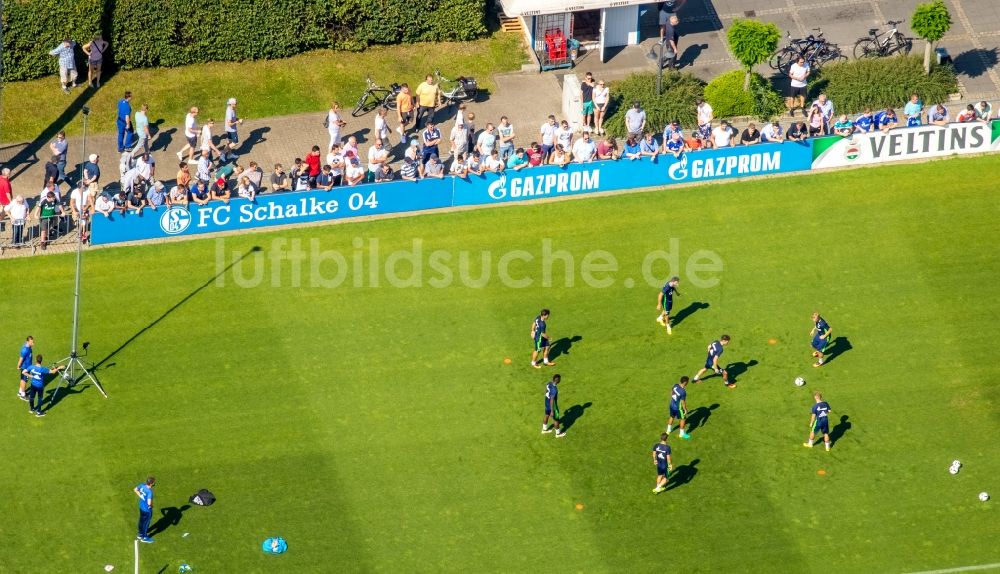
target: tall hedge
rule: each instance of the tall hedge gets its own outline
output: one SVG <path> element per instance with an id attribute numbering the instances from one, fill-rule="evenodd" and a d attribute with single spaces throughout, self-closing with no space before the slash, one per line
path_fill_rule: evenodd
<path id="1" fill-rule="evenodd" d="M 67 34 L 82 44 L 100 30 L 111 43 L 110 58 L 121 68 L 137 68 L 182 65 L 212 61 L 238 61 L 287 57 L 316 48 L 360 50 L 369 45 L 424 41 L 471 40 L 485 33 L 486 0 L 214 0 L 205 3 L 176 0 L 14 0 L 3 3 L 4 35 L 4 80 L 11 81 L 35 78 L 57 72 L 57 60 L 46 54 Z"/>

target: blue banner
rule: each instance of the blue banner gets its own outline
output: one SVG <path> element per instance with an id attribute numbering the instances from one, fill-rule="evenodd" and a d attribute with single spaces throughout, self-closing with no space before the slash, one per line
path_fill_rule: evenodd
<path id="1" fill-rule="evenodd" d="M 564 166 L 543 166 L 499 174 L 471 175 L 466 178 L 423 179 L 418 182 L 401 181 L 336 188 L 328 192 L 316 191 L 258 195 L 255 202 L 235 197 L 228 204 L 218 201 L 201 206 L 147 209 L 140 215 L 130 212 L 123 215 L 116 213 L 109 218 L 99 215 L 94 216 L 92 244 L 104 244 L 227 231 L 385 214 L 437 209 L 455 206 L 483 205 L 629 189 L 666 186 L 674 184 L 810 170 L 812 163 L 812 142 L 767 144 L 685 153 L 679 160 L 668 154 L 654 159 L 606 161 Z"/>

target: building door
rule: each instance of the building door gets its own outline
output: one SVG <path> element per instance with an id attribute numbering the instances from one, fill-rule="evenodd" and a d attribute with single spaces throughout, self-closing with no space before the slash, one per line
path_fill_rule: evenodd
<path id="1" fill-rule="evenodd" d="M 614 50 L 637 42 L 638 5 L 602 9 L 603 15 L 601 34 L 602 61 L 605 61 L 621 50 Z"/>
<path id="2" fill-rule="evenodd" d="M 598 42 L 600 38 L 601 28 L 602 10 L 589 10 L 574 12 L 572 14 L 572 32 L 573 38 L 582 43 L 587 42 Z"/>

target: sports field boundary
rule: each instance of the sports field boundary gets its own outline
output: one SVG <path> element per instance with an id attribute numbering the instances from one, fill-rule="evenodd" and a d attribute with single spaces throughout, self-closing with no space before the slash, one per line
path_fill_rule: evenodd
<path id="1" fill-rule="evenodd" d="M 1000 570 L 1000 562 L 986 564 L 965 566 L 941 569 L 905 573 L 908 574 L 946 574 L 962 572 L 979 571 L 992 570 L 990 569 Z"/>

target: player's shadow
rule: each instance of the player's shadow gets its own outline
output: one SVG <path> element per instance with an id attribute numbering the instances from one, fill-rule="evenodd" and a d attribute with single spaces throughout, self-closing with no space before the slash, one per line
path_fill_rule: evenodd
<path id="1" fill-rule="evenodd" d="M 161 131 L 158 130 L 158 125 L 164 120 L 157 120 L 156 124 L 151 124 L 151 133 L 150 152 L 159 150 L 166 151 L 172 142 L 172 136 L 177 132 L 177 128 L 171 128 Z M 157 125 L 157 130 L 153 133 L 153 126 Z"/>
<path id="2" fill-rule="evenodd" d="M 739 362 L 731 363 L 725 369 L 728 375 L 729 383 L 735 384 L 741 376 L 747 372 L 751 368 L 758 365 L 758 360 L 753 359 L 747 362 L 737 361 Z"/>
<path id="3" fill-rule="evenodd" d="M 849 351 L 853 348 L 847 337 L 841 336 L 835 338 L 827 349 L 826 352 L 826 356 L 823 363 L 828 364 L 841 355 Z"/>
<path id="4" fill-rule="evenodd" d="M 830 436 L 831 445 L 837 443 L 843 436 L 846 432 L 852 428 L 852 423 L 849 422 L 849 415 L 842 415 L 840 418 L 840 422 L 831 429 Z"/>
<path id="5" fill-rule="evenodd" d="M 676 315 L 671 316 L 671 325 L 676 326 L 699 310 L 710 308 L 710 304 L 706 302 L 702 302 L 694 301 L 676 313 Z"/>
<path id="6" fill-rule="evenodd" d="M 564 337 L 555 341 L 551 346 L 549 353 L 549 359 L 552 360 L 562 355 L 568 355 L 571 348 L 574 343 L 581 341 L 583 337 L 579 335 L 576 335 L 571 338 Z"/>
<path id="7" fill-rule="evenodd" d="M 192 507 L 186 504 L 180 507 L 166 507 L 160 509 L 161 517 L 154 523 L 150 527 L 148 531 L 150 536 L 161 533 L 171 526 L 175 526 L 179 524 L 183 516 L 184 512 Z"/>
<path id="8" fill-rule="evenodd" d="M 714 410 L 720 407 L 719 403 L 714 403 L 708 407 L 702 406 L 698 407 L 687 416 L 686 423 L 688 433 L 692 432 L 697 429 L 706 425 Z"/>
<path id="9" fill-rule="evenodd" d="M 696 465 L 700 463 L 700 459 L 695 459 L 686 465 L 681 465 L 674 469 L 670 476 L 669 483 L 666 490 L 673 490 L 691 482 L 698 472 Z"/>
<path id="10" fill-rule="evenodd" d="M 567 430 L 574 425 L 576 421 L 584 415 L 586 410 L 592 406 L 592 402 L 587 402 L 583 404 L 577 404 L 570 407 L 563 413 L 560 422 L 563 430 Z"/>

